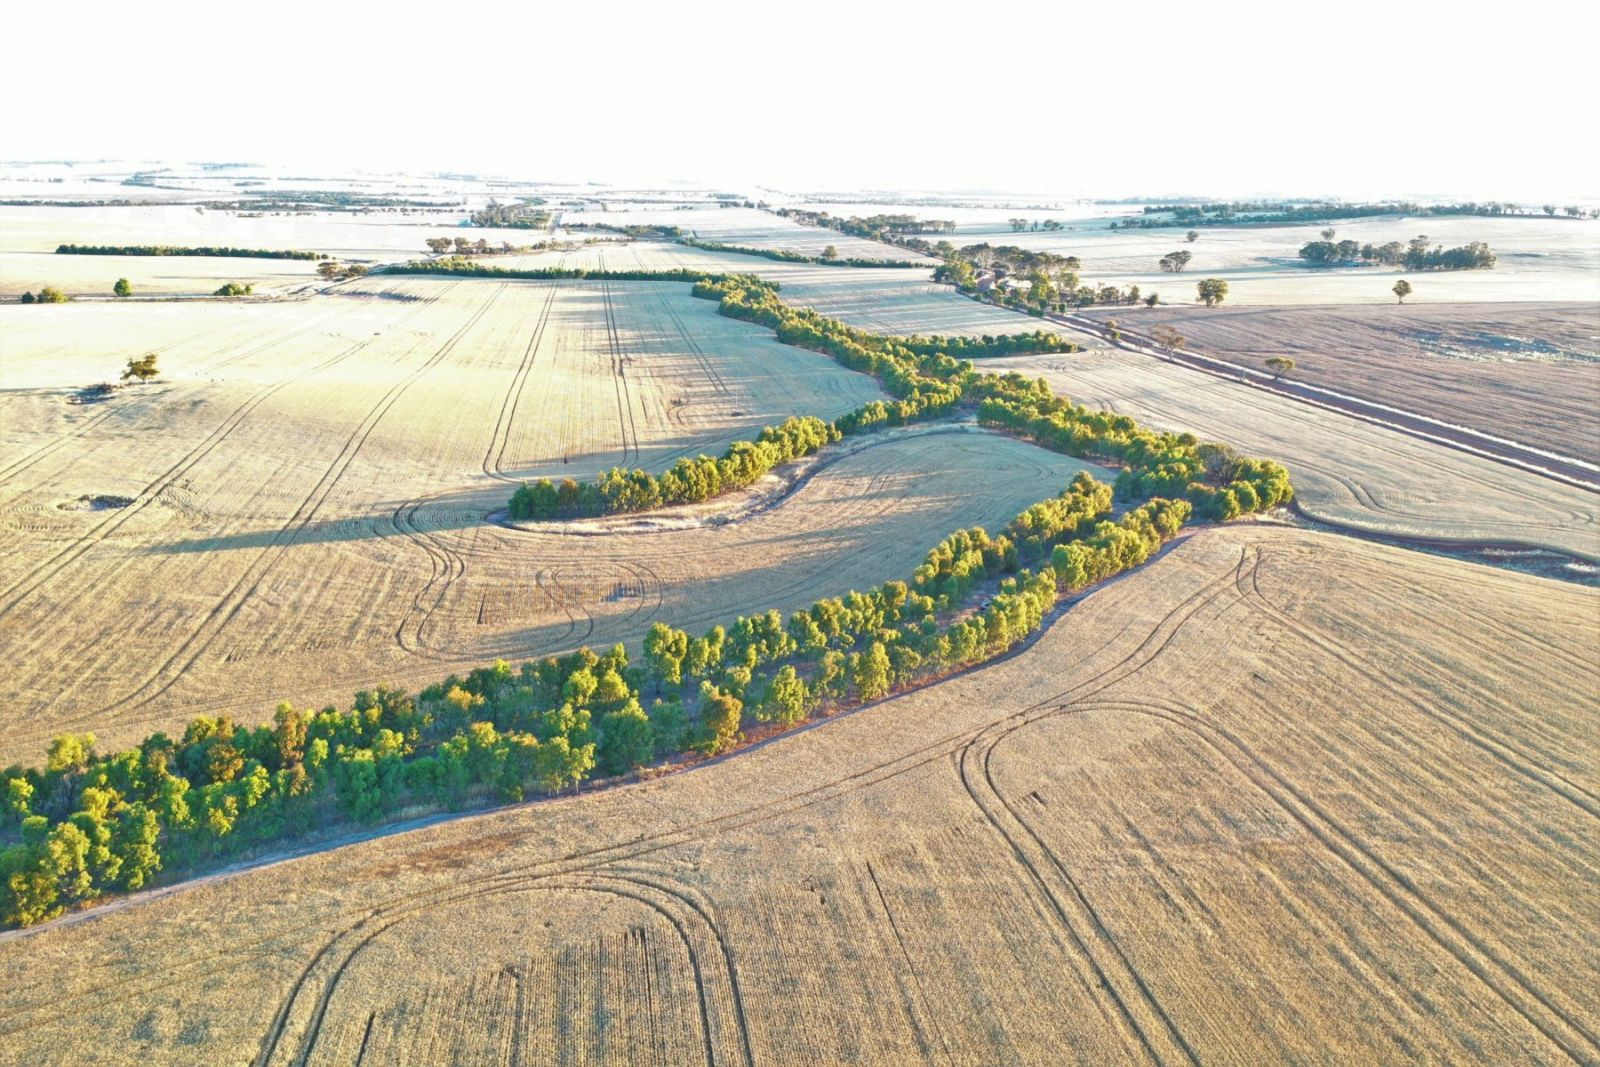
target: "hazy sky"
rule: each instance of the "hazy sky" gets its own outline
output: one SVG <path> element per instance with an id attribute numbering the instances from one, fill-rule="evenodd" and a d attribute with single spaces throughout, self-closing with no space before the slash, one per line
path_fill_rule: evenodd
<path id="1" fill-rule="evenodd" d="M 1056 196 L 1157 194 L 1452 195 L 1520 199 L 1600 197 L 1593 3 L 1177 3 L 761 3 L 420 4 L 400 2 L 87 4 L 66 2 L 9 7 L 0 36 L 0 159 L 107 158 L 244 161 L 316 166 L 469 171 L 561 180 L 759 184 L 785 190 L 872 188 L 1032 191 Z"/>

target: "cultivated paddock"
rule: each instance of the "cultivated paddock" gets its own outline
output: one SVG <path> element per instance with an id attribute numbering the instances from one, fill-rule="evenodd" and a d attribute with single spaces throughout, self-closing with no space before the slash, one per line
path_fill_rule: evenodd
<path id="1" fill-rule="evenodd" d="M 1600 561 L 1600 496 L 1495 462 L 1152 357 L 1101 346 L 1073 355 L 984 360 L 984 369 L 1045 377 L 1055 389 L 1082 404 L 1126 413 L 1153 427 L 1188 431 L 1232 445 L 1245 454 L 1274 458 L 1289 468 L 1301 508 L 1314 517 L 1390 535 L 1498 544 L 1509 543 L 1545 547 Z"/>
<path id="2" fill-rule="evenodd" d="M 1256 526 L 1199 532 L 1149 567 L 1094 594 L 1015 658 L 686 774 L 425 829 L 199 885 L 0 941 L 0 1059 L 10 1062 L 349 1064 L 355 1062 L 892 1064 L 1590 1062 L 1600 1056 L 1600 1014 L 1586 990 L 1600 984 L 1600 882 L 1594 866 L 1600 809 L 1596 591 L 1317 534 Z"/>
<path id="3" fill-rule="evenodd" d="M 788 609 L 909 572 L 933 543 L 964 524 L 1000 524 L 1028 504 L 1060 491 L 1082 464 L 1001 437 L 958 429 L 894 436 L 824 467 L 782 502 L 725 527 L 599 537 L 509 530 L 484 521 L 527 476 L 587 477 L 618 463 L 656 471 L 798 413 L 832 417 L 881 395 L 874 382 L 817 354 L 778 344 L 767 330 L 725 318 L 678 283 L 503 282 L 375 278 L 332 297 L 237 306 L 164 304 L 3 309 L 8 371 L 0 406 L 5 462 L 0 469 L 0 641 L 13 668 L 0 761 L 37 760 L 50 734 L 87 728 L 114 746 L 219 710 L 256 722 L 282 697 L 320 705 L 386 680 L 416 688 L 460 668 L 639 638 L 655 619 L 697 628 L 753 610 Z M 73 388 L 114 377 L 126 357 L 158 349 L 167 380 L 90 405 L 68 403 Z"/>
<path id="4" fill-rule="evenodd" d="M 1501 303 L 1277 308 L 1213 308 L 1099 309 L 1086 313 L 1099 320 L 1113 319 L 1144 334 L 1162 322 L 1176 327 L 1188 340 L 1188 347 L 1260 369 L 1266 357 L 1289 356 L 1297 362 L 1293 378 L 1591 462 L 1600 463 L 1600 309 L 1594 304 Z"/>

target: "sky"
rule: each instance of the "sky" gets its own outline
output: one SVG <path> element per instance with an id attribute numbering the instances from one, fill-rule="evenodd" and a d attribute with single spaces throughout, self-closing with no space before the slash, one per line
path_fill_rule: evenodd
<path id="1" fill-rule="evenodd" d="M 327 170 L 450 172 L 635 186 L 674 183 L 797 192 L 878 190 L 1002 191 L 1050 196 L 1450 196 L 1523 200 L 1600 198 L 1593 72 L 1600 18 L 1592 4 L 1230 2 L 1225 4 L 915 3 L 765 3 L 417 4 L 401 0 L 239 5 L 164 0 L 154 5 L 61 2 L 9 9 L 0 52 L 0 159 L 111 159 L 252 162 Z"/>

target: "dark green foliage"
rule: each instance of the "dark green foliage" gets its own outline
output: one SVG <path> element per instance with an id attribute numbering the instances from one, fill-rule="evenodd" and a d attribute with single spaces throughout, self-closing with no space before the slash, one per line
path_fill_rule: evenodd
<path id="1" fill-rule="evenodd" d="M 1497 258 L 1485 243 L 1477 242 L 1449 249 L 1437 245 L 1430 249 L 1426 235 L 1412 239 L 1407 245 L 1391 242 L 1377 247 L 1348 240 L 1335 243 L 1329 240 L 1309 242 L 1300 249 L 1299 256 L 1312 266 L 1351 266 L 1381 264 L 1416 271 L 1489 269 L 1495 265 Z"/>
<path id="2" fill-rule="evenodd" d="M 154 245 L 148 246 L 97 246 L 70 244 L 62 244 L 55 250 L 57 254 L 137 256 L 179 256 L 311 260 L 326 258 L 323 254 L 307 251 L 237 248 L 222 246 L 201 246 L 197 247 Z"/>

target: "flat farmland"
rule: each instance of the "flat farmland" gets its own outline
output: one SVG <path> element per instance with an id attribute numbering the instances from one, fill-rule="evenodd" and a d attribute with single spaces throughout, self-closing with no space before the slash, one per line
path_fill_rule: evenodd
<path id="1" fill-rule="evenodd" d="M 699 627 L 750 611 L 793 607 L 909 572 L 934 542 L 961 525 L 1002 523 L 1027 504 L 1060 491 L 1082 464 L 995 435 L 937 427 L 893 437 L 827 464 L 783 500 L 741 521 L 711 528 L 601 537 L 508 529 L 485 522 L 523 477 L 587 477 L 618 463 L 655 471 L 798 413 L 833 417 L 881 395 L 871 378 L 843 370 L 827 357 L 778 344 L 767 330 L 722 317 L 678 283 L 538 283 L 375 278 L 320 299 L 241 305 L 68 306 L 4 309 L 7 367 L 0 409 L 6 464 L 0 471 L 0 521 L 10 549 L 0 559 L 0 641 L 16 668 L 0 761 L 37 759 L 48 736 L 70 727 L 92 730 L 109 746 L 219 710 L 258 721 L 278 699 L 346 702 L 355 689 L 390 680 L 415 688 L 463 667 L 639 638 L 655 619 Z M 73 389 L 113 377 L 128 355 L 157 350 L 167 377 L 97 404 L 70 404 Z"/>
<path id="2" fill-rule="evenodd" d="M 674 226 L 702 240 L 818 256 L 829 246 L 835 247 L 841 257 L 898 261 L 914 261 L 926 258 L 930 268 L 938 265 L 938 261 L 898 247 L 856 237 L 822 227 L 803 225 L 757 208 L 701 206 L 687 209 L 661 208 L 596 212 L 561 211 L 559 221 L 564 225 L 590 222 L 615 227 L 636 226 Z"/>
<path id="3" fill-rule="evenodd" d="M 1393 303 L 1391 287 L 1404 276 L 1416 287 L 1411 303 L 1530 301 L 1600 302 L 1600 220 L 1474 217 L 1386 218 L 1289 226 L 1202 227 L 1197 242 L 1185 243 L 1185 227 L 1111 230 L 1107 222 L 1069 223 L 1067 231 L 985 235 L 972 238 L 1080 256 L 1084 279 L 1094 284 L 1139 285 L 1146 294 L 1156 290 L 1167 304 L 1194 303 L 1196 280 L 1220 276 L 1231 284 L 1226 302 L 1232 305 L 1369 304 Z M 1486 270 L 1411 273 L 1388 267 L 1326 269 L 1307 267 L 1297 251 L 1331 224 L 1337 239 L 1379 244 L 1427 235 L 1432 243 L 1450 247 L 1485 241 L 1499 258 L 1496 267 Z M 1181 248 L 1194 257 L 1182 274 L 1161 273 L 1157 263 L 1164 254 Z"/>
<path id="4" fill-rule="evenodd" d="M 1322 535 L 1258 525 L 1196 532 L 1151 566 L 1092 594 L 1015 657 L 683 774 L 443 824 L 197 884 L 0 940 L 0 968 L 25 979 L 0 986 L 0 1058 L 13 1063 L 92 1057 L 106 1063 L 591 1062 L 826 1063 L 1585 1062 L 1600 1056 L 1600 1014 L 1584 990 L 1600 982 L 1596 854 L 1600 783 L 1594 590 Z"/>
<path id="5" fill-rule="evenodd" d="M 1313 517 L 1386 535 L 1455 541 L 1536 546 L 1600 561 L 1600 496 L 1486 459 L 1164 361 L 1099 344 L 1079 354 L 985 360 L 983 368 L 1045 377 L 1054 389 L 1089 407 L 1114 409 L 1155 428 L 1193 432 L 1207 439 L 1226 442 L 1248 455 L 1272 457 L 1290 469 L 1300 508 Z"/>
<path id="6" fill-rule="evenodd" d="M 1588 304 L 1442 304 L 1414 307 L 1175 308 L 1094 310 L 1086 314 L 1102 321 L 1112 318 L 1143 334 L 1163 322 L 1181 331 L 1191 348 L 1260 369 L 1269 356 L 1289 356 L 1297 362 L 1292 378 L 1594 463 L 1600 458 L 1600 309 Z"/>
<path id="7" fill-rule="evenodd" d="M 780 262 L 662 242 L 639 241 L 485 261 L 511 269 L 534 269 L 556 266 L 591 269 L 664 271 L 682 269 L 751 274 L 780 283 L 783 300 L 814 309 L 860 328 L 893 335 L 977 336 L 1027 332 L 1049 326 L 1039 320 L 963 297 L 951 287 L 931 282 L 931 271 L 902 268 L 852 268 Z"/>

